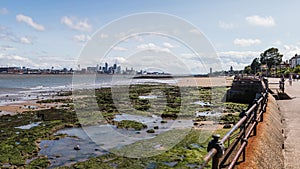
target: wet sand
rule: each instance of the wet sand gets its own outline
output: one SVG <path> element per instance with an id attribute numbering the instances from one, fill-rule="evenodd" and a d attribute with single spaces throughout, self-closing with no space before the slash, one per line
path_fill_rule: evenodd
<path id="1" fill-rule="evenodd" d="M 59 106 L 59 104 L 57 103 L 43 104 L 39 104 L 35 102 L 39 100 L 31 100 L 27 101 L 24 101 L 15 103 L 13 102 L 6 105 L 0 106 L 0 115 L 10 114 L 13 115 L 18 113 L 22 113 L 26 111 L 35 110 L 47 109 L 47 108 Z"/>

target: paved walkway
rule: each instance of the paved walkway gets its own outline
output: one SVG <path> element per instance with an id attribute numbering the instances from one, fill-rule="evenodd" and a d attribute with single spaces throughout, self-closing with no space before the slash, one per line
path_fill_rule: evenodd
<path id="1" fill-rule="evenodd" d="M 278 104 L 280 108 L 280 112 L 282 113 L 284 120 L 285 118 L 284 125 L 284 130 L 286 138 L 285 143 L 284 155 L 285 159 L 284 158 L 285 168 L 288 169 L 298 169 L 300 166 L 300 81 L 294 81 L 290 87 L 289 83 L 287 79 L 285 82 L 285 92 L 293 99 L 289 100 L 278 100 Z M 278 79 L 275 80 L 278 81 Z"/>

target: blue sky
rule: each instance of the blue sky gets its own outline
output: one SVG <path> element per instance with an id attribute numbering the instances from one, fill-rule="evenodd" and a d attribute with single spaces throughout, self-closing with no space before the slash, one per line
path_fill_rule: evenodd
<path id="1" fill-rule="evenodd" d="M 300 2 L 292 0 L 286 2 L 277 0 L 273 1 L 263 1 L 255 0 L 251 1 L 241 0 L 222 1 L 196 0 L 189 1 L 169 0 L 154 0 L 150 1 L 132 0 L 125 1 L 121 0 L 100 1 L 98 0 L 82 1 L 76 0 L 53 0 L 49 1 L 24 0 L 20 1 L 8 0 L 0 0 L 0 66 L 27 66 L 39 68 L 48 68 L 53 66 L 57 68 L 68 67 L 76 67 L 78 58 L 87 41 L 92 38 L 95 33 L 109 23 L 119 18 L 136 13 L 151 12 L 160 12 L 177 16 L 196 26 L 205 36 L 210 42 L 214 48 L 219 58 L 222 65 L 222 69 L 228 69 L 232 66 L 236 69 L 242 69 L 245 65 L 250 64 L 254 57 L 259 57 L 259 54 L 270 47 L 277 47 L 284 56 L 284 59 L 288 59 L 297 53 L 300 53 L 300 35 L 298 18 L 300 18 L 300 14 L 299 10 Z M 130 44 L 139 47 L 173 50 L 176 42 L 161 40 L 161 43 L 150 38 L 145 38 L 146 40 Z M 116 60 L 120 63 L 126 59 L 125 54 L 121 52 L 129 49 L 129 45 L 122 45 L 115 48 L 117 52 L 110 60 Z M 197 63 L 192 62 L 196 65 L 190 65 L 194 71 Z M 130 50 L 135 50 L 132 46 Z"/>

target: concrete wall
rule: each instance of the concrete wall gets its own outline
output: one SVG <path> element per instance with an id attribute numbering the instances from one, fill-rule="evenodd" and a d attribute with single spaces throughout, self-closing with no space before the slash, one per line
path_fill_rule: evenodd
<path id="1" fill-rule="evenodd" d="M 265 168 L 280 169 L 284 168 L 284 159 L 282 147 L 284 140 L 282 133 L 282 129 L 283 127 L 281 121 L 282 117 L 279 111 L 279 108 L 273 96 L 269 95 L 269 99 L 268 104 L 267 111 L 264 115 L 264 123 L 259 123 L 258 128 L 257 136 L 250 138 L 248 144 L 246 151 L 246 161 L 240 164 L 237 168 L 242 169 L 263 169 Z"/>
<path id="2" fill-rule="evenodd" d="M 231 102 L 240 103 L 244 103 L 251 104 L 253 101 L 257 96 L 257 94 L 259 94 L 262 92 L 264 92 L 264 87 L 262 83 L 259 79 L 245 79 L 234 80 L 232 84 L 232 85 L 231 89 L 227 91 L 226 97 L 226 101 Z"/>

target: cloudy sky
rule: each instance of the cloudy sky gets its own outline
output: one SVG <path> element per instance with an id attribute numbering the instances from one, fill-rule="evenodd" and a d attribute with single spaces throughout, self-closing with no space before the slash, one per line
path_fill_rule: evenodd
<path id="1" fill-rule="evenodd" d="M 235 69 L 242 69 L 245 65 L 250 64 L 252 60 L 265 50 L 271 47 L 277 47 L 284 56 L 285 60 L 300 52 L 300 26 L 298 20 L 300 16 L 299 8 L 300 1 L 292 0 L 285 2 L 277 0 L 263 2 L 258 0 L 248 1 L 244 0 L 236 1 L 222 1 L 194 0 L 190 1 L 168 0 L 161 1 L 157 0 L 147 1 L 133 0 L 129 1 L 119 0 L 102 1 L 96 0 L 85 1 L 75 0 L 55 0 L 47 1 L 25 0 L 20 1 L 8 0 L 0 0 L 0 66 L 25 66 L 39 68 L 61 68 L 65 67 L 69 68 L 77 66 L 80 55 L 88 41 L 97 35 L 99 39 L 109 39 L 111 35 L 98 32 L 116 19 L 136 13 L 151 12 L 160 12 L 180 17 L 197 28 L 204 35 L 214 48 L 222 65 L 222 69 L 228 70 L 231 65 Z M 129 60 L 128 56 L 137 51 L 150 49 L 175 54 L 177 59 L 185 59 L 192 72 L 201 73 L 197 69 L 200 65 L 188 51 L 178 50 L 180 43 L 160 37 L 154 41 L 152 37 L 139 37 L 135 37 L 130 46 L 125 43 L 113 47 L 110 54 L 111 58 L 106 61 L 124 63 Z M 147 22 L 147 18 L 141 22 Z"/>

